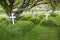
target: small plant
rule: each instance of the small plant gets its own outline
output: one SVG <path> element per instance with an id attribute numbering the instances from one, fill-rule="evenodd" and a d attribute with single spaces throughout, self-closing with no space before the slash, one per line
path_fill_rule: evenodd
<path id="1" fill-rule="evenodd" d="M 29 40 L 58 40 L 60 36 L 57 36 L 60 35 L 60 34 L 58 34 L 60 32 L 58 30 L 60 29 L 53 27 L 47 27 L 39 25 L 35 25 L 35 27 L 28 33 L 27 34 L 24 38 L 26 40 L 26 39 Z"/>
<path id="2" fill-rule="evenodd" d="M 54 19 L 58 22 L 56 23 L 59 28 L 60 26 L 60 16 L 56 16 Z"/>
<path id="3" fill-rule="evenodd" d="M 39 24 L 39 23 L 41 20 L 41 18 L 37 17 L 33 18 L 31 18 L 30 21 L 31 21 L 35 24 Z"/>
<path id="4" fill-rule="evenodd" d="M 28 17 L 23 17 L 19 20 L 27 21 L 32 17 L 30 16 L 26 16 Z"/>
<path id="5" fill-rule="evenodd" d="M 16 24 L 12 25 L 13 24 L 8 24 L 4 23 L 0 25 L 0 40 L 19 40 L 24 38 L 26 34 L 34 28 L 34 23 L 33 23 L 30 21 L 18 21 Z M 18 38 L 17 39 L 17 37 L 18 37 Z"/>
<path id="6" fill-rule="evenodd" d="M 40 25 L 49 26 L 57 26 L 56 22 L 57 24 L 57 22 L 53 17 L 49 17 L 49 18 L 46 22 L 46 18 L 43 18 L 40 23 Z"/>

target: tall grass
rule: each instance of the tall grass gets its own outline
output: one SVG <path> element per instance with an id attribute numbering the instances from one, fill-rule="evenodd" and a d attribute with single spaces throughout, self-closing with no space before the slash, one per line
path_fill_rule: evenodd
<path id="1" fill-rule="evenodd" d="M 24 38 L 24 40 L 59 40 L 60 39 L 59 36 L 60 38 L 59 34 L 60 35 L 58 30 L 60 29 L 56 27 L 46 27 L 39 25 L 37 25 L 28 33 L 27 34 Z"/>
<path id="2" fill-rule="evenodd" d="M 8 24 L 4 23 L 0 25 L 0 40 L 16 40 L 21 39 L 22 40 L 25 35 L 34 27 L 34 23 L 33 23 L 29 21 L 21 21 L 13 25 L 12 24 Z"/>

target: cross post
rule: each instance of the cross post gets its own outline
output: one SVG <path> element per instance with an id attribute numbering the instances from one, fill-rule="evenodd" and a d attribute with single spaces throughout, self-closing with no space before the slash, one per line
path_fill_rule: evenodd
<path id="1" fill-rule="evenodd" d="M 48 16 L 51 15 L 47 13 L 45 14 L 46 18 L 46 22 L 48 20 Z"/>
<path id="2" fill-rule="evenodd" d="M 32 11 L 32 12 L 32 16 L 34 19 L 35 15 L 34 11 Z"/>
<path id="3" fill-rule="evenodd" d="M 16 17 L 16 15 L 15 17 L 13 12 L 10 17 L 12 20 L 13 25 L 14 24 L 14 20 Z"/>

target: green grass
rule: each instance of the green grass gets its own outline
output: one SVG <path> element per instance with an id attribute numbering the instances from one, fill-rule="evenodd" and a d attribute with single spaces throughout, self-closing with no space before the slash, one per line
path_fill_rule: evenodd
<path id="1" fill-rule="evenodd" d="M 14 25 L 13 25 L 6 20 L 5 19 L 1 19 L 0 22 L 0 40 L 60 40 L 60 21 L 59 16 L 53 17 L 49 17 L 48 21 L 46 21 L 45 17 L 37 17 L 33 18 L 29 17 L 31 16 L 27 17 L 22 16 L 18 18 L 17 19 Z M 19 18 L 20 18 L 20 19 L 19 20 Z"/>
<path id="2" fill-rule="evenodd" d="M 40 17 L 34 17 L 36 18 L 32 18 L 28 21 L 31 21 L 35 24 L 40 24 L 38 23 L 42 20 L 41 19 Z"/>
<path id="3" fill-rule="evenodd" d="M 2 23 L 0 26 L 0 40 L 15 40 L 23 38 L 34 26 L 34 23 L 33 23 L 29 21 L 21 21 L 13 25 L 11 24 Z"/>
<path id="4" fill-rule="evenodd" d="M 49 17 L 47 21 L 46 22 L 46 18 L 44 17 L 39 24 L 45 26 L 56 26 L 56 28 L 58 23 L 57 20 L 54 19 L 54 17 Z"/>
<path id="5" fill-rule="evenodd" d="M 34 23 L 30 21 L 18 21 L 17 23 L 13 25 L 11 24 L 2 23 L 0 26 L 0 40 L 59 40 L 60 38 L 59 34 L 60 36 L 59 32 L 60 34 L 60 28 L 58 27 L 49 27 L 51 26 L 47 27 L 49 26 L 38 25 L 34 25 Z"/>
<path id="6" fill-rule="evenodd" d="M 59 40 L 60 39 L 59 36 L 60 38 L 59 34 L 60 36 L 58 29 L 59 31 L 59 28 L 53 27 L 46 27 L 39 25 L 37 25 L 28 33 L 27 34 L 24 38 L 24 40 Z"/>

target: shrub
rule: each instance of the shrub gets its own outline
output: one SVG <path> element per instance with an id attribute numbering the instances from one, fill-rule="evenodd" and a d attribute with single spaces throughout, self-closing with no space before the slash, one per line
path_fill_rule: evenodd
<path id="1" fill-rule="evenodd" d="M 17 29 L 16 32 L 18 29 L 19 33 L 20 31 L 25 32 L 30 31 L 28 30 L 32 30 L 30 29 L 34 27 L 34 23 L 33 23 L 29 21 L 18 21 L 17 23 L 13 25 L 12 24 L 8 25 L 11 27 L 7 27 L 8 31 L 10 29 L 11 30 L 12 28 L 14 32 L 16 28 Z M 24 34 L 23 32 L 22 34 Z"/>
<path id="2" fill-rule="evenodd" d="M 57 35 L 60 35 L 60 34 L 57 33 L 59 33 L 58 28 L 54 27 L 49 28 L 51 27 L 46 27 L 39 25 L 37 25 L 28 33 L 27 34 L 24 38 L 24 40 L 59 40 L 59 36 Z"/>
<path id="3" fill-rule="evenodd" d="M 22 40 L 25 35 L 34 27 L 34 23 L 33 23 L 29 21 L 18 21 L 16 24 L 12 25 L 13 24 L 8 24 L 4 23 L 0 25 L 0 40 L 17 40 L 21 39 Z"/>
<path id="4" fill-rule="evenodd" d="M 57 22 L 53 17 L 49 17 L 49 18 L 46 22 L 46 18 L 43 18 L 40 23 L 41 25 L 48 26 L 57 26 Z"/>
<path id="5" fill-rule="evenodd" d="M 15 19 L 18 20 L 19 20 L 25 16 L 20 16 Z"/>
<path id="6" fill-rule="evenodd" d="M 40 18 L 42 19 L 45 15 L 44 14 L 40 14 Z"/>
<path id="7" fill-rule="evenodd" d="M 8 19 L 6 18 L 0 18 L 0 22 L 6 21 Z"/>
<path id="8" fill-rule="evenodd" d="M 13 25 L 11 24 L 2 23 L 0 26 L 0 40 L 58 40 L 60 36 L 59 37 L 60 34 L 59 33 L 60 31 L 58 31 L 58 27 L 46 27 L 39 25 L 35 25 L 35 26 L 34 28 L 34 23 L 33 23 L 30 21 L 19 21 Z M 59 30 L 60 30 L 60 29 L 59 28 Z"/>
<path id="9" fill-rule="evenodd" d="M 54 18 L 57 22 L 57 26 L 60 27 L 60 16 L 57 16 Z"/>
<path id="10" fill-rule="evenodd" d="M 54 13 L 51 13 L 52 18 L 53 17 L 56 17 L 58 15 Z"/>
<path id="11" fill-rule="evenodd" d="M 20 20 L 26 21 L 30 19 L 32 17 L 30 16 L 25 16 L 27 17 L 22 17 Z"/>
<path id="12" fill-rule="evenodd" d="M 41 18 L 37 17 L 33 18 L 31 18 L 30 21 L 31 21 L 35 24 L 39 24 L 39 23 L 41 20 Z"/>

